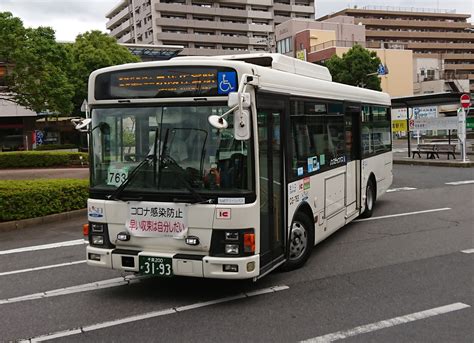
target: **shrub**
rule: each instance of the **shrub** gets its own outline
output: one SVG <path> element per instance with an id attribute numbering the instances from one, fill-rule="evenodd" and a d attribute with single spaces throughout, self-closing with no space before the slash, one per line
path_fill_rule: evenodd
<path id="1" fill-rule="evenodd" d="M 78 147 L 77 145 L 73 144 L 41 144 L 43 145 L 39 145 L 34 149 L 37 151 L 52 150 L 71 149 L 77 149 Z"/>
<path id="2" fill-rule="evenodd" d="M 66 179 L 39 179 L 37 180 L 14 180 L 0 181 L 0 222 L 38 217 L 51 214 L 86 208 L 88 195 L 88 180 Z"/>
<path id="3" fill-rule="evenodd" d="M 49 167 L 55 167 L 77 165 L 81 165 L 81 155 L 82 157 L 82 161 L 85 165 L 88 160 L 88 153 L 70 152 L 47 152 L 25 151 L 23 152 L 4 152 L 0 153 L 0 169 L 11 168 L 26 168 Z"/>

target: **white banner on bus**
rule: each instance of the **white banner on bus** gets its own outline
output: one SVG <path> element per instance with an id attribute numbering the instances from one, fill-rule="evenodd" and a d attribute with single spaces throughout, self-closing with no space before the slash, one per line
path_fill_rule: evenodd
<path id="1" fill-rule="evenodd" d="M 418 119 L 410 120 L 410 131 L 417 130 L 448 130 L 457 129 L 458 124 L 457 121 L 457 117 L 444 117 L 440 118 L 422 118 Z"/>
<path id="2" fill-rule="evenodd" d="M 132 236 L 144 237 L 167 238 L 172 238 L 181 239 L 185 237 L 187 233 L 187 210 L 185 204 L 169 203 L 137 202 L 129 202 L 128 213 L 128 218 L 126 224 L 127 229 Z"/>

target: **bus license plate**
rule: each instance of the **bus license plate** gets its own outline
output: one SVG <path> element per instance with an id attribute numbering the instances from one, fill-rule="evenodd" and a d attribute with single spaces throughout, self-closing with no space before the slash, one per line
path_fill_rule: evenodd
<path id="1" fill-rule="evenodd" d="M 165 277 L 173 277 L 172 264 L 172 258 L 159 257 L 143 256 L 139 256 L 139 272 L 144 275 L 149 275 Z"/>

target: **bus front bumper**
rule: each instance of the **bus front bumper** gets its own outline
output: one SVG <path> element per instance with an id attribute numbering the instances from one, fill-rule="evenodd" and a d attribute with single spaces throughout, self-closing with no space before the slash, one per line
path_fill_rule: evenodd
<path id="1" fill-rule="evenodd" d="M 225 257 L 198 256 L 170 253 L 161 253 L 145 251 L 138 251 L 115 249 L 107 249 L 92 247 L 88 245 L 86 251 L 88 265 L 139 273 L 139 256 L 166 258 L 172 259 L 172 265 L 173 275 L 210 278 L 229 279 L 249 279 L 259 276 L 259 255 L 255 255 L 244 257 L 229 258 Z"/>

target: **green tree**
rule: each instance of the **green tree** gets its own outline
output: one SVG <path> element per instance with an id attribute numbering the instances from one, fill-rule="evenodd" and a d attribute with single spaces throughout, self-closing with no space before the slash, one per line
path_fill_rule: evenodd
<path id="1" fill-rule="evenodd" d="M 8 89 L 11 93 L 6 99 L 28 108 L 36 112 L 49 111 L 56 113 L 69 113 L 72 108 L 71 99 L 73 92 L 73 88 L 69 82 L 66 70 L 68 63 L 68 55 L 64 47 L 56 42 L 54 31 L 47 27 L 41 27 L 34 29 L 24 27 L 21 20 L 12 16 L 10 12 L 0 12 L 0 61 L 7 64 L 8 70 L 5 82 Z"/>
<path id="2" fill-rule="evenodd" d="M 99 31 L 90 31 L 77 36 L 76 41 L 68 46 L 70 58 L 72 62 L 69 71 L 70 79 L 74 87 L 74 95 L 73 100 L 75 113 L 78 113 L 83 100 L 87 98 L 88 78 L 91 72 L 97 69 L 114 65 L 141 61 L 138 57 L 130 53 L 128 49 L 118 44 L 115 39 Z"/>
<path id="3" fill-rule="evenodd" d="M 332 76 L 333 81 L 350 85 L 357 86 L 380 91 L 381 89 L 380 80 L 377 75 L 377 70 L 381 62 L 374 51 L 370 51 L 357 44 L 356 43 L 348 52 L 343 54 L 342 58 L 334 54 L 325 64 Z"/>

